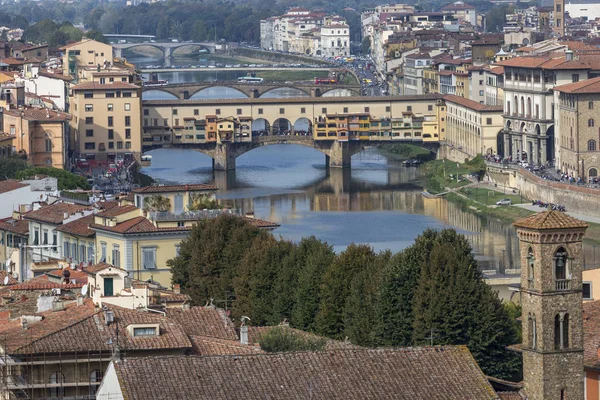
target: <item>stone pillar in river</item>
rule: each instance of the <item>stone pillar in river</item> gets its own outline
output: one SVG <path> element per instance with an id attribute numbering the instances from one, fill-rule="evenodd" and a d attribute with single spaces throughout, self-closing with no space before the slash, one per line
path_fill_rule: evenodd
<path id="1" fill-rule="evenodd" d="M 351 157 L 350 146 L 349 142 L 345 141 L 334 141 L 331 146 L 329 150 L 328 159 L 328 167 L 340 168 L 351 167 Z"/>
<path id="2" fill-rule="evenodd" d="M 232 143 L 217 143 L 213 153 L 213 170 L 222 171 L 235 170 L 236 166 L 236 162 L 235 161 L 236 157 L 235 150 Z"/>

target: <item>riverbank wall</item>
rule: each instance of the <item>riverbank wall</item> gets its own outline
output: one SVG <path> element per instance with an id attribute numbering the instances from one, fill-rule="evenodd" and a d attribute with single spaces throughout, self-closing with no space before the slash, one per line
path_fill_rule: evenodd
<path id="1" fill-rule="evenodd" d="M 596 189 L 542 179 L 529 171 L 523 168 L 511 165 L 497 164 L 487 164 L 487 176 L 491 182 L 500 186 L 515 189 L 525 197 L 565 206 L 568 210 L 590 215 L 597 215 L 600 208 L 600 189 Z"/>
<path id="2" fill-rule="evenodd" d="M 334 64 L 328 61 L 306 56 L 280 53 L 256 49 L 251 49 L 243 47 L 232 47 L 228 50 L 230 55 L 237 55 L 257 59 L 261 59 L 267 61 L 283 63 L 292 63 L 324 65 L 325 66 L 334 66 Z"/>
<path id="3" fill-rule="evenodd" d="M 437 153 L 437 159 L 446 159 L 454 162 L 463 163 L 473 158 L 474 156 L 469 154 L 458 148 L 450 145 L 443 141 L 440 141 L 440 146 Z"/>

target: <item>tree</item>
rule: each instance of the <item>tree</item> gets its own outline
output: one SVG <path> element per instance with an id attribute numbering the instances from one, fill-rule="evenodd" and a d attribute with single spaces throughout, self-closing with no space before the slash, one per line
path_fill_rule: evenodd
<path id="1" fill-rule="evenodd" d="M 316 332 L 325 336 L 338 339 L 343 339 L 344 329 L 344 308 L 350 292 L 352 280 L 355 276 L 371 264 L 376 262 L 377 257 L 370 246 L 351 244 L 340 254 L 335 258 L 332 264 L 325 274 L 323 280 L 321 292 L 321 301 L 319 311 L 316 318 Z"/>
<path id="2" fill-rule="evenodd" d="M 58 190 L 73 190 L 78 189 L 85 190 L 89 190 L 90 187 L 87 181 L 83 176 L 77 175 L 65 170 L 51 167 L 31 167 L 17 172 L 15 176 L 18 179 L 30 179 L 37 175 L 44 175 L 57 178 Z"/>
<path id="3" fill-rule="evenodd" d="M 165 212 L 170 210 L 171 206 L 170 199 L 161 195 L 154 195 L 145 198 L 143 206 L 144 211 L 151 212 Z"/>
<path id="4" fill-rule="evenodd" d="M 108 40 L 101 32 L 97 30 L 90 30 L 86 32 L 85 31 L 85 36 L 90 39 L 103 43 L 108 43 Z"/>
<path id="5" fill-rule="evenodd" d="M 325 349 L 326 339 L 305 335 L 299 332 L 296 332 L 286 327 L 280 326 L 269 329 L 260 339 L 260 343 L 261 349 L 269 353 L 274 352 L 305 351 L 319 351 Z"/>
<path id="6" fill-rule="evenodd" d="M 506 16 L 508 12 L 508 8 L 505 4 L 500 6 L 495 6 L 488 12 L 486 16 L 487 20 L 487 32 L 497 32 L 502 30 L 505 25 L 506 21 Z"/>
<path id="7" fill-rule="evenodd" d="M 494 291 L 486 284 L 473 256 L 470 245 L 464 236 L 458 234 L 453 230 L 447 229 L 437 233 L 430 254 L 424 260 L 413 300 L 413 343 L 417 345 L 438 344 L 451 345 L 466 344 L 486 375 L 509 379 L 519 368 L 517 356 L 506 351 L 506 346 L 516 343 L 517 338 L 515 325 Z"/>
<path id="8" fill-rule="evenodd" d="M 369 37 L 364 37 L 361 43 L 361 53 L 365 55 L 370 54 L 371 46 L 371 41 Z"/>
<path id="9" fill-rule="evenodd" d="M 28 168 L 29 166 L 26 161 L 20 158 L 15 156 L 11 157 L 6 157 L 0 158 L 0 180 L 7 179 L 14 179 L 19 171 L 22 171 Z"/>

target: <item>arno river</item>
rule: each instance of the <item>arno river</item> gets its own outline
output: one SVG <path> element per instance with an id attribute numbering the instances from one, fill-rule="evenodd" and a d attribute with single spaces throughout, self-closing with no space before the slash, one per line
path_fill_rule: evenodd
<path id="1" fill-rule="evenodd" d="M 273 233 L 287 239 L 296 241 L 305 236 L 313 235 L 333 245 L 337 252 L 352 242 L 369 244 L 377 250 L 391 249 L 395 253 L 412 244 L 415 238 L 425 229 L 451 227 L 465 234 L 471 242 L 479 265 L 502 298 L 509 298 L 513 292 L 507 286 L 518 282 L 519 266 L 518 243 L 514 229 L 511 225 L 465 212 L 444 199 L 429 199 L 421 196 L 423 180 L 420 169 L 401 165 L 377 153 L 375 149 L 368 149 L 354 156 L 351 169 L 325 169 L 325 156 L 316 150 L 296 145 L 274 145 L 256 149 L 237 158 L 237 170 L 233 172 L 212 172 L 210 158 L 193 150 L 163 149 L 149 152 L 153 157 L 151 166 L 141 171 L 162 183 L 215 183 L 219 189 L 217 196 L 221 203 L 244 212 L 254 211 L 256 217 L 282 224 Z M 167 79 L 170 83 L 215 80 L 214 73 L 204 69 L 197 72 L 176 72 L 159 74 L 159 79 Z M 229 88 L 213 88 L 200 94 L 195 98 L 228 98 L 242 96 Z M 161 59 L 130 56 L 129 60 L 137 65 L 162 65 Z M 195 59 L 175 59 L 172 65 L 195 65 Z M 225 72 L 217 80 L 233 80 L 238 76 L 233 72 Z M 170 98 L 157 92 L 144 94 L 147 99 Z M 289 97 L 296 93 L 274 93 L 272 97 Z"/>

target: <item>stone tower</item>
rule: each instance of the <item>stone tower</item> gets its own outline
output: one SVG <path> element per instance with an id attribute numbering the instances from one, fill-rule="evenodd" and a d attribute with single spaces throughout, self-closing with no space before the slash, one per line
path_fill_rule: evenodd
<path id="1" fill-rule="evenodd" d="M 521 289 L 523 340 L 522 346 L 523 354 L 524 388 L 529 400 L 583 400 L 584 394 L 582 296 L 582 240 L 588 224 L 557 211 L 547 211 L 514 222 L 519 239 L 521 262 Z"/>
<path id="2" fill-rule="evenodd" d="M 554 17 L 553 32 L 557 34 L 561 37 L 565 35 L 565 9 L 564 11 L 565 1 L 563 0 L 554 0 L 554 7 L 553 11 L 554 13 Z"/>

